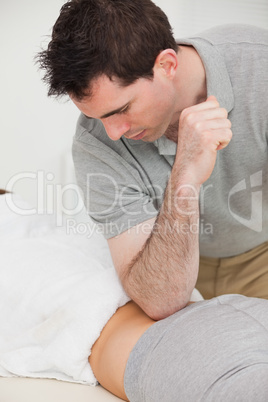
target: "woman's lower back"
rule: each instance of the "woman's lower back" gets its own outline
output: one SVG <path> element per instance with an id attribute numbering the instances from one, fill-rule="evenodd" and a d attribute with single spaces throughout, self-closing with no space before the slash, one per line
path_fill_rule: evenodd
<path id="1" fill-rule="evenodd" d="M 148 317 L 135 303 L 131 301 L 122 307 L 118 309 L 108 322 L 102 331 L 100 336 L 93 346 L 89 360 L 92 369 L 98 381 L 102 386 L 121 398 L 127 400 L 124 389 L 124 375 L 126 364 L 132 349 L 139 339 L 144 333 L 155 321 Z"/>

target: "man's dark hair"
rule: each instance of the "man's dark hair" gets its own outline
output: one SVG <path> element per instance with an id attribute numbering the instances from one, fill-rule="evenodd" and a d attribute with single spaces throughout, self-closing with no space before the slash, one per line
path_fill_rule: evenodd
<path id="1" fill-rule="evenodd" d="M 44 82 L 49 85 L 48 95 L 60 96 L 68 94 L 79 100 L 90 95 L 92 81 L 102 75 L 107 75 L 110 79 L 117 78 L 121 86 L 128 86 L 139 78 L 153 78 L 153 67 L 157 56 L 164 49 L 171 48 L 177 52 L 178 47 L 172 34 L 172 30 L 165 13 L 150 0 L 72 0 L 63 5 L 52 32 L 52 38 L 46 50 L 41 52 L 37 55 L 37 61 L 41 68 L 45 70 Z"/>

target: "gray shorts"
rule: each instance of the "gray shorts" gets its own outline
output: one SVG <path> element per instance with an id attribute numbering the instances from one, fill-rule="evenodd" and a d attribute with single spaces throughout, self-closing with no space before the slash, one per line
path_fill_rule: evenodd
<path id="1" fill-rule="evenodd" d="M 142 336 L 133 349 L 127 363 L 124 380 L 125 392 L 131 402 L 177 402 L 217 401 L 232 402 L 268 402 L 268 300 L 249 298 L 239 295 L 224 295 L 213 299 L 199 302 L 191 305 L 167 318 L 152 325 Z"/>

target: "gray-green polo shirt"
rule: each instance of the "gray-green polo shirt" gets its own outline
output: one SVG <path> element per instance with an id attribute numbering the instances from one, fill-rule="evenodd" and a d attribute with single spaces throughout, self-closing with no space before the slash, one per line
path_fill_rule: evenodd
<path id="1" fill-rule="evenodd" d="M 202 186 L 200 197 L 200 215 L 199 230 L 201 255 L 215 257 L 227 257 L 240 254 L 268 240 L 268 155 L 267 151 L 268 133 L 268 31 L 254 27 L 234 24 L 214 28 L 192 38 L 179 40 L 179 44 L 194 46 L 204 63 L 207 81 L 207 95 L 215 95 L 221 106 L 227 108 L 232 125 L 233 137 L 228 147 L 218 152 L 215 167 L 211 176 Z M 156 216 L 163 200 L 163 196 L 174 161 L 177 144 L 167 139 L 164 135 L 153 143 L 130 140 L 125 138 L 115 141 L 109 139 L 101 122 L 81 115 L 79 119 L 73 145 L 73 155 L 78 184 L 82 190 L 87 211 L 107 239 L 111 238 L 146 220 Z M 185 227 L 180 226 L 180 222 L 176 222 L 175 228 L 166 227 L 165 230 L 186 231 Z"/>

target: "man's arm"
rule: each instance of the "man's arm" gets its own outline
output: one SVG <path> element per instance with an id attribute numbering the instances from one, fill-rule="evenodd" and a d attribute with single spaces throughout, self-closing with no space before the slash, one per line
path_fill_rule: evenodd
<path id="1" fill-rule="evenodd" d="M 108 241 L 114 263 L 126 292 L 150 317 L 157 320 L 161 319 L 184 307 L 188 302 L 197 279 L 199 262 L 199 194 L 201 186 L 210 176 L 215 164 L 217 151 L 228 145 L 232 135 L 230 128 L 231 124 L 227 117 L 227 111 L 221 108 L 214 97 L 210 97 L 207 101 L 184 110 L 180 116 L 177 154 L 166 190 L 162 206 L 156 220 L 152 219 Z"/>

